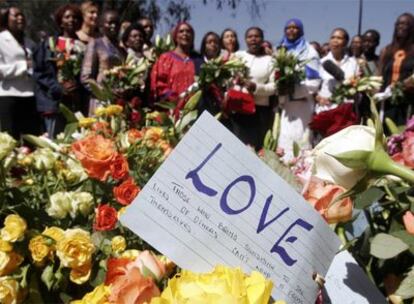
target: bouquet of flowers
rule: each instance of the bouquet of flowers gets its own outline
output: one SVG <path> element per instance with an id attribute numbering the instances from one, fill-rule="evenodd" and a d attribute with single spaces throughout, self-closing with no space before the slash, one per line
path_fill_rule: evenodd
<path id="1" fill-rule="evenodd" d="M 65 46 L 60 46 L 56 45 L 54 38 L 51 37 L 49 40 L 49 46 L 55 57 L 50 60 L 55 62 L 58 69 L 58 82 L 73 81 L 77 79 L 80 75 L 81 67 L 86 47 L 83 43 L 77 40 L 72 41 L 66 40 Z"/>
<path id="2" fill-rule="evenodd" d="M 171 51 L 175 48 L 175 45 L 170 34 L 168 34 L 164 37 L 159 36 L 161 35 L 156 35 L 154 46 L 154 50 L 152 53 L 152 57 L 150 61 L 153 63 L 162 54 L 166 52 Z"/>
<path id="3" fill-rule="evenodd" d="M 111 91 L 117 98 L 120 95 L 124 96 L 132 93 L 138 91 L 143 91 L 145 87 L 145 79 L 146 81 L 149 65 L 147 59 L 141 58 L 138 62 L 129 56 L 126 60 L 124 64 L 116 66 L 111 69 L 104 72 L 105 77 L 102 85 Z"/>
<path id="4" fill-rule="evenodd" d="M 335 89 L 333 93 L 331 98 L 333 103 L 339 104 L 348 99 L 352 99 L 359 93 L 364 93 L 369 94 L 373 93 L 381 87 L 382 83 L 382 77 L 378 76 L 368 76 L 362 77 L 357 76 L 347 79 L 338 86 Z"/>
<path id="5" fill-rule="evenodd" d="M 279 95 L 293 94 L 295 84 L 296 84 L 305 79 L 305 66 L 307 63 L 307 61 L 303 61 L 298 59 L 294 54 L 290 53 L 284 48 L 282 46 L 273 57 L 273 65 L 275 72 L 275 79 L 277 91 L 279 92 Z"/>

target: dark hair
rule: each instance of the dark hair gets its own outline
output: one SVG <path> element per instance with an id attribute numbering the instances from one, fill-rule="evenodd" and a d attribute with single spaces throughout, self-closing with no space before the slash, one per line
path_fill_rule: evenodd
<path id="1" fill-rule="evenodd" d="M 100 22 L 102 25 L 107 15 L 111 14 L 115 14 L 119 19 L 119 14 L 116 10 L 110 9 L 108 9 L 104 11 L 103 12 L 100 19 Z"/>
<path id="2" fill-rule="evenodd" d="M 414 42 L 414 16 L 407 12 L 400 15 L 397 19 L 395 23 L 393 37 L 391 44 L 387 45 L 385 48 L 383 60 L 381 63 L 381 66 L 385 66 L 387 62 L 391 60 L 395 52 L 399 49 L 404 49 L 408 53 L 409 51 L 410 56 L 414 56 L 414 50 L 413 46 Z M 406 40 L 401 42 L 397 40 L 397 29 L 396 27 L 398 20 L 403 17 L 408 17 L 409 21 L 409 28 L 408 30 L 409 34 Z"/>
<path id="3" fill-rule="evenodd" d="M 343 28 L 339 27 L 337 29 L 336 27 L 333 31 L 332 29 L 331 35 L 336 31 L 340 31 L 344 34 L 344 38 L 347 46 L 349 42 L 349 36 L 348 32 Z"/>
<path id="4" fill-rule="evenodd" d="M 220 46 L 223 50 L 224 48 L 223 40 L 225 32 L 232 32 L 235 37 L 236 40 L 235 51 L 238 51 L 240 47 L 238 39 L 237 32 L 230 28 L 225 28 L 227 29 L 224 29 L 220 37 Z"/>
<path id="5" fill-rule="evenodd" d="M 147 20 L 151 22 L 154 27 L 155 27 L 154 23 L 150 17 L 145 16 L 141 16 L 137 21 L 137 23 L 139 23 L 144 20 Z"/>
<path id="6" fill-rule="evenodd" d="M 253 26 L 254 27 L 249 27 L 245 32 L 245 37 L 247 37 L 248 32 L 252 31 L 253 30 L 257 30 L 259 33 L 262 39 L 264 39 L 264 34 L 263 30 L 259 27 Z"/>
<path id="7" fill-rule="evenodd" d="M 8 21 L 10 10 L 11 7 L 7 8 L 1 8 L 0 13 L 0 27 L 4 29 L 6 29 L 8 26 Z"/>
<path id="8" fill-rule="evenodd" d="M 55 22 L 59 29 L 59 33 L 61 30 L 61 24 L 63 17 L 63 16 L 66 12 L 67 11 L 72 11 L 74 14 L 76 19 L 78 19 L 78 28 L 75 29 L 76 31 L 80 29 L 82 25 L 83 19 L 83 15 L 80 9 L 77 5 L 73 4 L 66 4 L 61 6 L 56 10 L 54 14 L 54 18 Z"/>
<path id="9" fill-rule="evenodd" d="M 138 31 L 142 34 L 144 39 L 145 39 L 145 32 L 142 26 L 136 23 L 134 23 L 132 24 L 126 28 L 122 35 L 121 39 L 122 43 L 126 46 L 126 41 L 127 43 L 130 34 L 133 30 L 137 30 Z"/>
<path id="10" fill-rule="evenodd" d="M 378 45 L 380 42 L 380 34 L 377 30 L 373 29 L 370 29 L 366 31 L 363 35 L 364 36 L 370 34 L 372 35 L 374 39 L 377 43 Z"/>
<path id="11" fill-rule="evenodd" d="M 217 40 L 220 47 L 220 38 L 218 34 L 212 31 L 209 31 L 203 36 L 200 48 L 200 54 L 203 56 L 205 56 L 206 47 L 206 43 L 208 36 L 214 36 Z"/>

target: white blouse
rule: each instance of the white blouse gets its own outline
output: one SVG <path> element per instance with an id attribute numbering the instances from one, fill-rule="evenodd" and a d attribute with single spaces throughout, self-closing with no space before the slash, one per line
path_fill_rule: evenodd
<path id="1" fill-rule="evenodd" d="M 246 51 L 239 51 L 234 54 L 243 60 L 249 69 L 249 75 L 252 82 L 256 83 L 256 89 L 253 93 L 256 105 L 263 106 L 269 106 L 269 96 L 275 94 L 274 71 L 272 61 L 272 57 L 268 55 L 256 56 L 251 54 Z"/>
<path id="2" fill-rule="evenodd" d="M 25 51 L 8 30 L 5 30 L 0 33 L 0 96 L 30 97 L 34 95 L 34 81 L 31 75 L 33 70 L 28 68 L 27 63 L 27 58 L 32 58 L 32 51 L 34 47 L 34 43 L 30 39 L 24 38 Z"/>
<path id="3" fill-rule="evenodd" d="M 355 58 L 345 55 L 341 62 L 337 63 L 336 59 L 335 59 L 330 51 L 321 61 L 322 64 L 328 60 L 330 60 L 338 65 L 342 70 L 344 72 L 345 80 L 349 79 L 354 76 L 358 75 L 359 71 L 358 64 Z M 339 82 L 321 66 L 320 75 L 322 79 L 322 85 L 319 94 L 320 96 L 328 99 L 331 97 L 335 87 Z"/>

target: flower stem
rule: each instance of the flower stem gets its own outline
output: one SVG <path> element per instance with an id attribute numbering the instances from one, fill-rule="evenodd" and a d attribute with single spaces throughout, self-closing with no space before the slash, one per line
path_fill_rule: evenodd
<path id="1" fill-rule="evenodd" d="M 369 164 L 368 166 L 371 170 L 382 173 L 394 175 L 414 184 L 414 171 L 407 167 L 399 164 L 393 161 L 387 153 L 383 150 L 378 150 L 373 152 L 369 160 Z"/>

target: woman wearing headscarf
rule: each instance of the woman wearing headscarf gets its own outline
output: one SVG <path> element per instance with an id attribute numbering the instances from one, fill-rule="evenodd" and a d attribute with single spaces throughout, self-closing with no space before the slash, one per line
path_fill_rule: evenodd
<path id="1" fill-rule="evenodd" d="M 77 48 L 85 47 L 78 39 L 76 32 L 80 28 L 82 21 L 82 15 L 77 5 L 71 4 L 67 4 L 59 7 L 54 15 L 56 25 L 59 27 L 59 35 L 51 37 L 42 42 L 34 52 L 34 77 L 36 80 L 36 86 L 35 93 L 36 97 L 37 109 L 41 114 L 43 119 L 46 131 L 51 138 L 53 138 L 64 129 L 66 122 L 59 110 L 59 104 L 62 103 L 74 112 L 81 111 L 85 113 L 87 108 L 87 101 L 84 97 L 85 93 L 80 83 L 78 76 L 70 79 L 65 79 L 62 75 L 61 71 L 63 64 L 59 58 L 58 54 L 62 54 L 65 58 Z"/>
<path id="2" fill-rule="evenodd" d="M 180 94 L 186 91 L 195 81 L 194 77 L 198 74 L 202 59 L 194 50 L 194 31 L 191 25 L 186 22 L 179 22 L 173 31 L 172 36 L 176 46 L 174 50 L 165 53 L 161 55 L 154 65 L 151 74 L 151 94 L 152 100 L 158 102 L 167 101 L 178 102 Z"/>
<path id="3" fill-rule="evenodd" d="M 285 152 L 284 158 L 289 161 L 293 156 L 293 143 L 295 142 L 305 149 L 311 147 L 311 133 L 308 126 L 312 118 L 314 110 L 314 100 L 313 95 L 318 89 L 321 82 L 319 74 L 320 62 L 318 53 L 305 39 L 303 25 L 301 21 L 297 19 L 291 19 L 286 22 L 284 32 L 284 36 L 279 46 L 286 49 L 288 53 L 295 55 L 301 61 L 307 62 L 305 68 L 305 79 L 295 85 L 293 93 L 288 95 L 279 95 L 279 105 L 282 110 L 281 119 L 281 126 L 279 138 L 279 147 L 283 148 Z"/>
<path id="4" fill-rule="evenodd" d="M 379 71 L 384 78 L 383 89 L 390 88 L 399 84 L 404 95 L 398 103 L 392 103 L 390 99 L 383 102 L 381 112 L 384 112 L 384 116 L 392 119 L 397 125 L 401 125 L 405 124 L 407 119 L 413 114 L 414 98 L 414 21 L 414 16 L 409 13 L 404 13 L 398 17 L 395 23 L 393 38 L 392 42 L 383 49 L 380 56 Z"/>
<path id="5" fill-rule="evenodd" d="M 249 69 L 249 80 L 242 85 L 253 95 L 255 106 L 255 113 L 251 114 L 237 113 L 231 115 L 233 133 L 238 136 L 241 141 L 254 147 L 258 150 L 262 147 L 265 134 L 270 128 L 273 118 L 273 114 L 270 102 L 269 97 L 275 93 L 274 73 L 271 56 L 265 54 L 262 44 L 264 39 L 264 34 L 262 29 L 258 27 L 250 27 L 245 34 L 245 39 L 247 47 L 247 51 L 239 51 L 234 55 L 241 59 Z"/>
<path id="6" fill-rule="evenodd" d="M 31 40 L 26 37 L 24 30 L 26 25 L 26 21 L 25 17 L 20 9 L 16 7 L 11 7 L 4 11 L 1 17 L 1 23 L 5 28 L 0 34 L 0 131 L 9 133 L 17 139 L 19 138 L 21 134 L 28 133 L 35 134 L 38 130 L 38 121 L 34 96 L 34 81 L 32 77 L 32 52 L 34 44 Z"/>
<path id="7" fill-rule="evenodd" d="M 101 18 L 103 36 L 99 38 L 90 41 L 87 47 L 81 70 L 81 81 L 85 88 L 90 89 L 89 85 L 90 81 L 95 81 L 99 84 L 101 84 L 104 78 L 104 71 L 113 68 L 114 66 L 121 65 L 125 58 L 125 51 L 119 46 L 118 37 L 120 26 L 119 14 L 113 10 L 107 10 L 102 15 L 102 20 Z M 93 97 L 90 101 L 89 114 L 93 114 L 97 105 L 97 101 Z"/>

